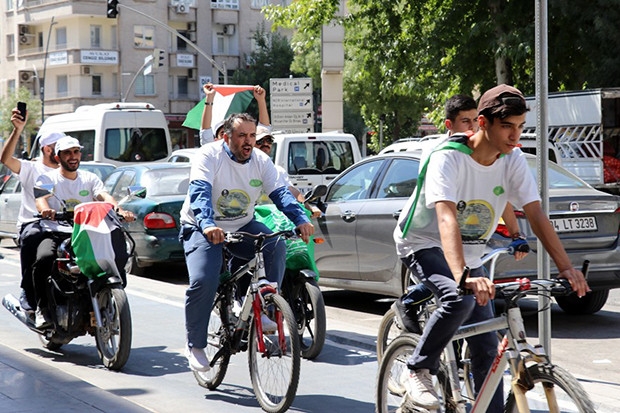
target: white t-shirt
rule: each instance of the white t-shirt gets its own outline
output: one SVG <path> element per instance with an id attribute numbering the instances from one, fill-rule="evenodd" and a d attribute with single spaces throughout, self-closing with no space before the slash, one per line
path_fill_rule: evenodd
<path id="1" fill-rule="evenodd" d="M 475 161 L 471 156 L 457 150 L 449 149 L 434 152 L 429 163 L 420 198 L 410 228 L 404 238 L 402 231 L 415 197 L 415 191 L 403 209 L 394 233 L 398 255 L 404 257 L 417 250 L 434 247 L 442 247 L 435 208 L 436 201 L 451 201 L 457 205 L 457 217 L 461 233 L 466 264 L 472 268 L 480 267 L 481 263 L 480 259 L 484 252 L 486 243 L 494 232 L 508 201 L 518 208 L 540 199 L 535 182 L 524 155 L 518 148 L 509 154 L 498 159 L 491 166 L 484 166 Z"/>
<path id="2" fill-rule="evenodd" d="M 56 169 L 47 166 L 40 161 L 33 161 L 21 160 L 20 172 L 18 178 L 21 183 L 21 204 L 17 222 L 18 232 L 24 223 L 28 223 L 37 219 L 33 216 L 38 213 L 35 203 L 34 192 L 35 180 L 41 175 Z"/>
<path id="3" fill-rule="evenodd" d="M 53 195 L 47 199 L 49 206 L 56 211 L 63 211 L 64 207 L 68 211 L 73 211 L 75 205 L 85 202 L 89 202 L 96 201 L 99 194 L 105 192 L 103 183 L 98 176 L 91 172 L 78 170 L 76 179 L 72 180 L 68 179 L 61 175 L 60 169 L 41 175 L 36 181 L 36 185 L 51 184 L 54 186 Z M 43 229 L 50 231 L 71 232 L 71 227 L 59 225 L 56 221 L 42 220 L 41 223 Z"/>
<path id="4" fill-rule="evenodd" d="M 202 146 L 193 161 L 190 174 L 190 183 L 195 180 L 204 180 L 212 185 L 212 207 L 214 211 L 214 220 L 216 225 L 226 231 L 236 231 L 254 218 L 254 207 L 262 192 L 269 193 L 282 186 L 279 180 L 278 173 L 270 157 L 260 150 L 255 148 L 252 153 L 249 161 L 245 163 L 239 163 L 231 159 L 223 146 L 225 140 L 218 140 L 211 144 Z M 181 223 L 199 226 L 192 212 L 188 195 L 181 209 Z"/>

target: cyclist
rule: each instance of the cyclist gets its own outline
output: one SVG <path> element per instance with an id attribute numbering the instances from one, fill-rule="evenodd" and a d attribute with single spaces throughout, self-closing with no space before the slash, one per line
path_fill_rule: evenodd
<path id="1" fill-rule="evenodd" d="M 448 131 L 444 138 L 428 142 L 435 146 L 439 143 L 443 142 L 452 134 L 478 130 L 477 104 L 471 96 L 457 94 L 450 97 L 445 104 L 445 119 L 444 123 Z M 393 303 L 392 308 L 400 326 L 413 333 L 421 334 L 421 329 L 418 320 L 418 310 L 420 305 L 433 297 L 432 292 L 423 284 L 418 284 Z M 507 204 L 502 216 L 505 225 L 513 240 L 524 239 L 519 232 L 519 228 L 512 205 Z M 527 253 L 517 251 L 514 256 L 516 260 L 522 259 Z M 455 349 L 458 355 L 458 345 Z M 422 159 L 427 154 L 423 153 Z"/>
<path id="2" fill-rule="evenodd" d="M 185 308 L 187 340 L 186 356 L 191 369 L 204 372 L 209 370 L 209 361 L 205 352 L 207 341 L 207 327 L 217 288 L 222 259 L 222 244 L 226 231 L 243 231 L 253 233 L 272 233 L 267 227 L 254 219 L 254 206 L 262 191 L 266 192 L 274 203 L 296 226 L 306 243 L 315 230 L 305 213 L 286 187 L 279 183 L 277 170 L 269 157 L 254 147 L 256 139 L 256 123 L 253 117 L 247 114 L 233 114 L 224 123 L 224 139 L 201 147 L 197 162 L 193 163 L 190 174 L 190 183 L 187 196 L 181 210 L 181 225 L 180 239 L 184 248 L 189 276 L 189 286 L 186 292 Z M 275 239 L 265 243 L 264 254 L 267 277 L 270 281 L 281 282 L 285 266 L 285 244 Z M 250 259 L 253 253 L 253 246 L 250 241 L 232 245 L 232 253 L 242 258 Z M 270 320 L 264 320 L 267 326 Z"/>
<path id="3" fill-rule="evenodd" d="M 582 273 L 572 267 L 570 260 L 541 206 L 535 183 L 522 151 L 516 149 L 525 121 L 525 115 L 528 110 L 524 97 L 518 89 L 505 85 L 499 85 L 485 92 L 478 103 L 478 132 L 470 135 L 455 135 L 443 146 L 430 153 L 426 171 L 422 170 L 418 181 L 419 189 L 409 199 L 394 231 L 397 253 L 414 274 L 434 293 L 440 303 L 427 322 L 418 346 L 407 361 L 410 374 L 404 384 L 407 391 L 403 401 L 404 408 L 411 410 L 418 408 L 435 409 L 439 407 L 439 400 L 433 386 L 432 377 L 438 370 L 441 353 L 461 324 L 466 321 L 475 322 L 493 317 L 490 302 L 495 293 L 494 285 L 484 274 L 480 262 L 487 240 L 497 227 L 499 211 L 503 211 L 507 202 L 523 208 L 533 230 L 553 259 L 559 271 L 558 277 L 567 278 L 579 297 L 584 296 L 589 289 Z M 479 391 L 486 374 L 492 364 L 498 343 L 494 331 L 467 339 L 471 350 L 475 392 Z M 456 291 L 466 265 L 472 269 L 464 284 L 474 295 L 459 296 Z M 502 388 L 499 386 L 488 411 L 503 412 Z"/>

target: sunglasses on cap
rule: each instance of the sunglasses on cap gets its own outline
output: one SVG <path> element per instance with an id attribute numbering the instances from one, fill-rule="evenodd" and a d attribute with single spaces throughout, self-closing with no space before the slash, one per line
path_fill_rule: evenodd
<path id="1" fill-rule="evenodd" d="M 508 95 L 506 96 L 500 97 L 499 100 L 500 100 L 502 105 L 516 106 L 517 105 L 524 105 L 525 101 L 521 97 L 517 96 Z"/>
<path id="2" fill-rule="evenodd" d="M 256 141 L 256 144 L 260 146 L 261 145 L 265 144 L 269 144 L 269 145 L 273 144 L 273 139 L 271 136 L 267 136 L 262 138 L 261 139 Z"/>

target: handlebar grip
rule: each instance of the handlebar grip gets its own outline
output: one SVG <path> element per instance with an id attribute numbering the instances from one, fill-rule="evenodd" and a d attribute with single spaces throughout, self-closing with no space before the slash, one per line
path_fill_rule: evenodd
<path id="1" fill-rule="evenodd" d="M 513 250 L 509 253 L 514 256 L 514 252 L 520 252 L 529 253 L 531 249 L 526 239 L 524 239 L 519 238 L 514 240 L 509 244 L 509 248 Z"/>
<path id="2" fill-rule="evenodd" d="M 468 295 L 472 294 L 472 291 L 465 288 L 466 280 L 469 276 L 471 271 L 469 267 L 465 266 L 457 288 L 457 293 L 460 295 Z"/>
<path id="3" fill-rule="evenodd" d="M 581 271 L 583 273 L 584 277 L 586 280 L 587 282 L 589 269 L 590 261 L 588 260 L 584 260 Z"/>

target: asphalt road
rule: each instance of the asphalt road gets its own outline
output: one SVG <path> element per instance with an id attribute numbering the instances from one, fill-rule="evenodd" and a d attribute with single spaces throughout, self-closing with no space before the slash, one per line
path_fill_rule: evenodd
<path id="1" fill-rule="evenodd" d="M 184 339 L 183 301 L 187 275 L 177 268 L 160 267 L 150 278 L 130 276 L 127 292 L 131 306 L 134 330 L 131 357 L 121 373 L 108 372 L 100 365 L 93 337 L 82 337 L 65 346 L 57 353 L 44 350 L 35 334 L 29 331 L 6 311 L 0 307 L 0 351 L 0 392 L 0 411 L 10 396 L 2 392 L 6 385 L 29 372 L 40 377 L 66 375 L 64 379 L 83 390 L 89 408 L 73 411 L 127 411 L 128 404 L 137 410 L 165 413 L 183 411 L 222 412 L 262 412 L 254 397 L 249 377 L 246 354 L 235 355 L 223 384 L 215 391 L 209 391 L 197 385 L 183 355 Z M 328 339 L 322 354 L 314 361 L 302 361 L 300 385 L 291 412 L 374 412 L 374 384 L 377 366 L 374 348 L 376 333 L 381 318 L 392 300 L 368 294 L 360 294 L 337 290 L 324 290 L 328 319 Z M 620 347 L 620 290 L 615 290 L 605 309 L 593 316 L 576 317 L 566 315 L 554 305 L 552 315 L 553 332 L 552 353 L 554 362 L 571 371 L 582 383 L 601 412 L 620 412 Z M 18 293 L 18 250 L 5 240 L 0 246 L 0 294 Z M 24 412 L 41 412 L 41 401 L 35 397 L 38 390 L 42 399 L 51 401 L 45 408 L 47 413 L 69 411 L 73 405 L 63 393 L 42 392 L 42 384 L 20 402 Z M 528 333 L 532 338 L 537 336 L 535 303 L 527 303 L 524 309 L 533 313 L 526 318 Z M 80 397 L 69 392 L 73 400 Z"/>

